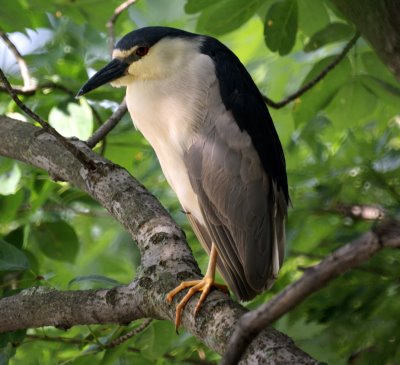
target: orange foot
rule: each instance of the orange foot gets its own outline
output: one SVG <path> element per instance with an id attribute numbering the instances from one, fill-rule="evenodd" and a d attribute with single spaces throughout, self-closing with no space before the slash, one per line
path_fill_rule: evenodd
<path id="1" fill-rule="evenodd" d="M 212 287 L 215 287 L 227 294 L 230 294 L 227 286 L 220 284 L 215 283 L 214 275 L 210 276 L 206 275 L 204 278 L 200 280 L 187 281 L 183 282 L 177 287 L 168 293 L 166 297 L 167 302 L 171 303 L 175 295 L 181 291 L 185 289 L 190 287 L 187 293 L 179 303 L 176 307 L 175 328 L 177 332 L 179 327 L 181 323 L 181 319 L 182 313 L 186 305 L 190 298 L 198 292 L 202 292 L 200 297 L 195 308 L 195 315 L 197 314 L 206 298 L 211 290 Z"/>

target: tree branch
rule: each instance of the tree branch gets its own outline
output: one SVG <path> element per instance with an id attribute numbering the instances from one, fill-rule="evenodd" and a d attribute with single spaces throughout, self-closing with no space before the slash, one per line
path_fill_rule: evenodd
<path id="1" fill-rule="evenodd" d="M 349 217 L 356 220 L 371 220 L 375 221 L 376 220 L 383 219 L 388 212 L 382 207 L 378 205 L 356 204 L 348 205 L 350 204 L 337 204 L 331 208 L 328 208 L 323 211 L 328 212 L 336 212 L 346 217 Z"/>
<path id="2" fill-rule="evenodd" d="M 360 35 L 358 31 L 353 37 L 347 44 L 343 49 L 331 63 L 323 69 L 319 75 L 318 75 L 312 80 L 303 86 L 297 91 L 279 102 L 275 102 L 267 97 L 268 96 L 263 95 L 264 100 L 267 105 L 277 109 L 281 108 L 285 106 L 296 99 L 316 85 L 320 81 L 331 71 L 340 63 L 357 41 Z"/>
<path id="3" fill-rule="evenodd" d="M 182 294 L 177 295 L 173 305 L 168 305 L 164 296 L 184 279 L 200 277 L 200 271 L 184 239 L 184 234 L 156 199 L 126 171 L 94 153 L 82 141 L 73 141 L 74 145 L 91 158 L 97 169 L 89 169 L 71 154 L 65 154 L 65 148 L 57 142 L 53 136 L 47 133 L 37 133 L 40 129 L 29 124 L 0 116 L 0 155 L 23 161 L 57 175 L 84 191 L 100 202 L 127 230 L 137 243 L 141 253 L 141 263 L 134 281 L 129 285 L 107 290 L 66 292 L 33 290 L 0 300 L 0 331 L 9 331 L 20 328 L 48 325 L 68 327 L 74 324 L 97 323 L 125 323 L 138 318 L 148 318 L 165 319 L 173 322 L 175 315 L 175 302 L 181 298 Z M 212 349 L 221 354 L 225 352 L 226 346 L 240 317 L 247 311 L 220 291 L 212 291 L 197 316 L 193 316 L 196 300 L 190 300 L 183 314 L 182 323 L 185 328 Z M 283 359 L 284 363 L 307 364 L 319 363 L 295 346 L 291 339 L 272 328 L 266 328 L 251 345 L 242 364 L 276 364 Z M 47 310 L 46 319 L 40 313 Z M 63 305 L 69 301 L 70 305 Z"/>
<path id="4" fill-rule="evenodd" d="M 35 95 L 38 91 L 48 89 L 53 89 L 61 91 L 71 96 L 75 95 L 71 90 L 62 85 L 52 82 L 47 82 L 42 84 L 41 84 L 29 87 L 29 88 L 22 87 L 16 86 L 12 86 L 13 93 L 17 95 L 30 96 L 31 96 Z M 9 90 L 4 86 L 0 85 L 0 91 L 3 92 L 9 93 Z"/>
<path id="5" fill-rule="evenodd" d="M 27 289 L 16 295 L 0 299 L 0 332 L 6 332 L 28 328 L 40 327 L 49 325 L 64 329 L 68 329 L 74 325 L 87 324 L 119 323 L 123 324 L 144 317 L 136 302 L 135 293 L 128 287 L 120 287 L 104 290 L 66 291 L 59 291 L 45 287 Z"/>
<path id="6" fill-rule="evenodd" d="M 115 9 L 113 14 L 109 20 L 106 24 L 107 29 L 108 27 L 109 35 L 109 46 L 110 54 L 112 54 L 115 41 L 115 35 L 114 26 L 116 21 L 122 12 L 129 8 L 131 5 L 137 2 L 137 0 L 127 0 L 122 3 Z"/>
<path id="7" fill-rule="evenodd" d="M 93 134 L 86 142 L 86 143 L 90 148 L 94 148 L 98 142 L 104 139 L 107 135 L 118 123 L 123 117 L 127 111 L 127 107 L 125 99 L 123 101 L 107 121 L 102 124 Z"/>
<path id="8" fill-rule="evenodd" d="M 64 146 L 66 150 L 67 150 L 71 153 L 89 168 L 94 169 L 95 167 L 92 162 L 82 151 L 77 148 L 64 137 L 60 134 L 52 127 L 46 122 L 38 115 L 29 108 L 18 98 L 1 68 L 0 69 L 0 79 L 3 83 L 9 94 L 14 101 L 22 111 L 35 121 L 38 122 L 45 131 L 55 137 L 60 144 Z M 57 174 L 52 176 L 58 176 Z"/>
<path id="9" fill-rule="evenodd" d="M 9 38 L 5 32 L 1 30 L 0 31 L 0 38 L 2 38 L 5 43 L 10 51 L 12 52 L 17 61 L 20 68 L 21 78 L 22 76 L 24 87 L 23 85 L 23 89 L 28 89 L 32 87 L 32 79 L 30 75 L 28 67 L 24 59 L 14 44 Z"/>
<path id="10" fill-rule="evenodd" d="M 383 248 L 400 248 L 400 221 L 389 220 L 391 221 L 385 221 L 372 230 L 350 243 L 338 249 L 314 267 L 307 269 L 301 278 L 287 287 L 272 299 L 255 310 L 247 313 L 241 318 L 231 339 L 221 365 L 233 365 L 238 363 L 246 348 L 262 329 L 266 327 L 299 304 L 313 293 L 319 290 L 331 280 L 348 271 L 366 261 Z"/>
<path id="11" fill-rule="evenodd" d="M 128 340 L 144 330 L 151 324 L 152 320 L 153 319 L 147 319 L 137 327 L 134 328 L 127 333 L 109 342 L 104 345 L 105 348 L 111 348 L 119 346 L 122 343 Z"/>
<path id="12" fill-rule="evenodd" d="M 400 81 L 400 5 L 398 1 L 394 0 L 366 1 L 364 0 L 330 0 L 345 16 L 349 20 L 354 23 L 362 35 L 372 46 L 378 55 L 398 79 Z"/>

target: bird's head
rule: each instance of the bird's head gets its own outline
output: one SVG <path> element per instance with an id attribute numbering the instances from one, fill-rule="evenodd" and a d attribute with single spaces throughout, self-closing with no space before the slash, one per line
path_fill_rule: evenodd
<path id="1" fill-rule="evenodd" d="M 153 80 L 162 79 L 170 76 L 179 71 L 188 63 L 195 53 L 198 53 L 201 42 L 201 37 L 195 34 L 172 28 L 164 27 L 145 27 L 129 33 L 122 38 L 116 45 L 113 51 L 112 60 L 88 80 L 79 91 L 77 96 L 83 95 L 109 82 L 116 87 L 126 86 L 137 80 Z"/>

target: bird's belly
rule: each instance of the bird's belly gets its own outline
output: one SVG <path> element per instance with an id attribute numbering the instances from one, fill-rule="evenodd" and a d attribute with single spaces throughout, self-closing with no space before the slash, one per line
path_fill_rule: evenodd
<path id="1" fill-rule="evenodd" d="M 171 187 L 175 192 L 186 214 L 189 214 L 195 217 L 199 222 L 204 223 L 197 197 L 192 187 L 187 173 L 186 172 L 186 167 L 181 157 L 175 151 L 162 149 L 162 151 L 155 150 L 165 177 Z"/>
<path id="2" fill-rule="evenodd" d="M 188 214 L 192 214 L 200 223 L 204 222 L 199 206 L 197 197 L 191 185 L 183 158 L 187 146 L 193 136 L 191 134 L 191 125 L 187 122 L 187 107 L 184 105 L 177 105 L 178 99 L 154 92 L 151 88 L 146 90 L 146 85 L 141 85 L 144 87 L 127 87 L 127 105 L 134 124 L 153 148 L 156 154 L 165 177 L 167 181 L 176 194 L 183 208 Z"/>

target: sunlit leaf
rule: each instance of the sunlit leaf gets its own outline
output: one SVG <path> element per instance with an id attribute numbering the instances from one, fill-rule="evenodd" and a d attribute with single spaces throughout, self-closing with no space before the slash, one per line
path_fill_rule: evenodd
<path id="1" fill-rule="evenodd" d="M 17 164 L 17 163 L 14 162 L 9 170 L 4 172 L 0 174 L 0 194 L 3 195 L 10 195 L 15 193 L 18 189 L 19 184 L 21 177 L 21 173 L 20 169 Z"/>
<path id="2" fill-rule="evenodd" d="M 61 134 L 66 137 L 76 137 L 85 141 L 90 136 L 93 130 L 93 118 L 91 110 L 86 101 L 82 98 L 78 103 L 68 103 L 65 109 L 60 109 L 59 105 L 53 107 L 49 115 L 49 123 Z"/>
<path id="3" fill-rule="evenodd" d="M 81 283 L 93 285 L 93 283 L 99 284 L 103 287 L 112 287 L 117 285 L 121 285 L 121 283 L 116 280 L 100 275 L 86 275 L 84 276 L 80 276 L 76 277 L 69 282 L 68 284 L 69 288 L 75 284 L 77 284 Z"/>

